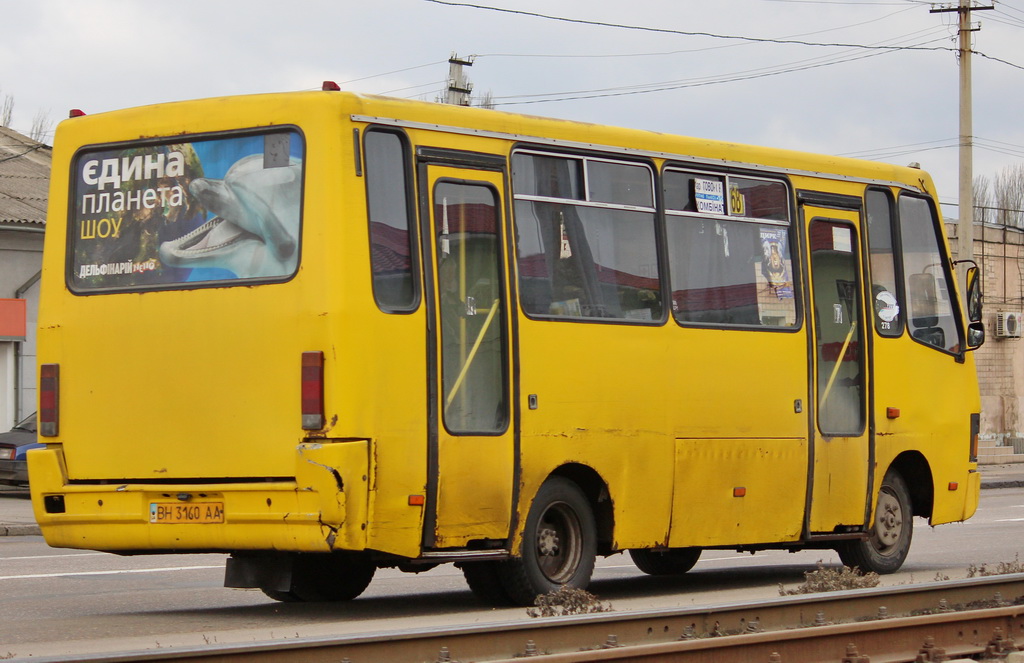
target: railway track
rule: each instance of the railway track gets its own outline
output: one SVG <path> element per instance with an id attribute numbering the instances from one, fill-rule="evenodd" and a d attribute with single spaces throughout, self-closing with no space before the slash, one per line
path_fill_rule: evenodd
<path id="1" fill-rule="evenodd" d="M 786 597 L 765 601 L 716 605 L 698 608 L 599 614 L 486 624 L 445 629 L 384 633 L 379 635 L 297 639 L 279 642 L 153 650 L 117 654 L 33 659 L 41 662 L 120 663 L 127 661 L 200 661 L 204 663 L 241 661 L 362 663 L 508 661 L 534 656 L 545 663 L 589 661 L 653 661 L 783 663 L 815 661 L 858 663 L 941 661 L 983 655 L 1000 659 L 1024 644 L 1024 573 L 971 579 Z"/>

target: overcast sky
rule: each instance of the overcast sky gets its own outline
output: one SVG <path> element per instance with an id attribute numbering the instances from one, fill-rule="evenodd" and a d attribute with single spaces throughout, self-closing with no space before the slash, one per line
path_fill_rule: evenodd
<path id="1" fill-rule="evenodd" d="M 695 136 L 869 158 L 901 164 L 917 161 L 934 175 L 942 202 L 957 201 L 958 71 L 956 53 L 956 13 L 930 13 L 936 4 L 919 0 L 475 0 L 471 2 L 420 0 L 292 0 L 274 3 L 257 0 L 0 0 L 5 29 L 0 46 L 0 95 L 14 98 L 13 128 L 28 134 L 39 112 L 58 123 L 72 107 L 95 113 L 130 106 L 218 95 L 318 89 L 323 80 L 335 80 L 346 90 L 436 100 L 447 76 L 449 55 L 477 56 L 468 72 L 476 96 L 492 92 L 499 109 Z M 976 25 L 974 67 L 975 174 L 992 176 L 1006 166 L 1024 162 L 1024 0 L 1006 0 L 973 14 Z"/>

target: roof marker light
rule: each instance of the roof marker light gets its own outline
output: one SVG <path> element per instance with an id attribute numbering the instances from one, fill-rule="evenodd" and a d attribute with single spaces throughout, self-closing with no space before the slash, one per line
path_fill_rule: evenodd
<path id="1" fill-rule="evenodd" d="M 341 89 L 337 83 L 333 81 L 324 81 L 322 85 L 322 91 L 340 91 Z"/>
<path id="2" fill-rule="evenodd" d="M 85 112 L 79 109 L 71 109 L 69 112 L 69 118 L 73 118 L 85 116 L 86 114 Z"/>

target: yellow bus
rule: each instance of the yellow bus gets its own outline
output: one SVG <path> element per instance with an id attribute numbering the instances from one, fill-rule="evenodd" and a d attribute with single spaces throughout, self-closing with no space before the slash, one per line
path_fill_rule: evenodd
<path id="1" fill-rule="evenodd" d="M 50 546 L 128 553 L 228 552 L 225 586 L 259 588 L 275 600 L 349 600 L 364 591 L 378 567 L 417 572 L 445 562 L 461 567 L 473 592 L 492 602 L 525 604 L 558 586 L 587 587 L 597 557 L 627 551 L 646 574 L 684 574 L 705 549 L 835 549 L 844 563 L 877 572 L 895 572 L 908 554 L 914 515 L 936 524 L 968 519 L 979 502 L 976 441 L 980 406 L 972 350 L 984 340 L 975 268 L 959 289 L 930 178 L 919 169 L 476 109 L 345 93 L 326 83 L 322 91 L 197 100 L 70 118 L 59 125 L 55 141 L 39 322 L 40 432 L 46 445 L 29 459 L 34 513 Z"/>

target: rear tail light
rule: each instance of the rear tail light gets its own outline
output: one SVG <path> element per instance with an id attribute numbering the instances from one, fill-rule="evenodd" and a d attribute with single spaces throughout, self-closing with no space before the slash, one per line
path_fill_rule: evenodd
<path id="1" fill-rule="evenodd" d="M 324 367 L 324 356 L 322 351 L 302 352 L 301 389 L 302 428 L 306 430 L 318 430 L 324 427 L 324 391 L 323 387 Z"/>
<path id="2" fill-rule="evenodd" d="M 40 435 L 48 437 L 57 436 L 59 431 L 59 364 L 41 364 L 40 369 L 40 401 L 38 430 Z"/>

